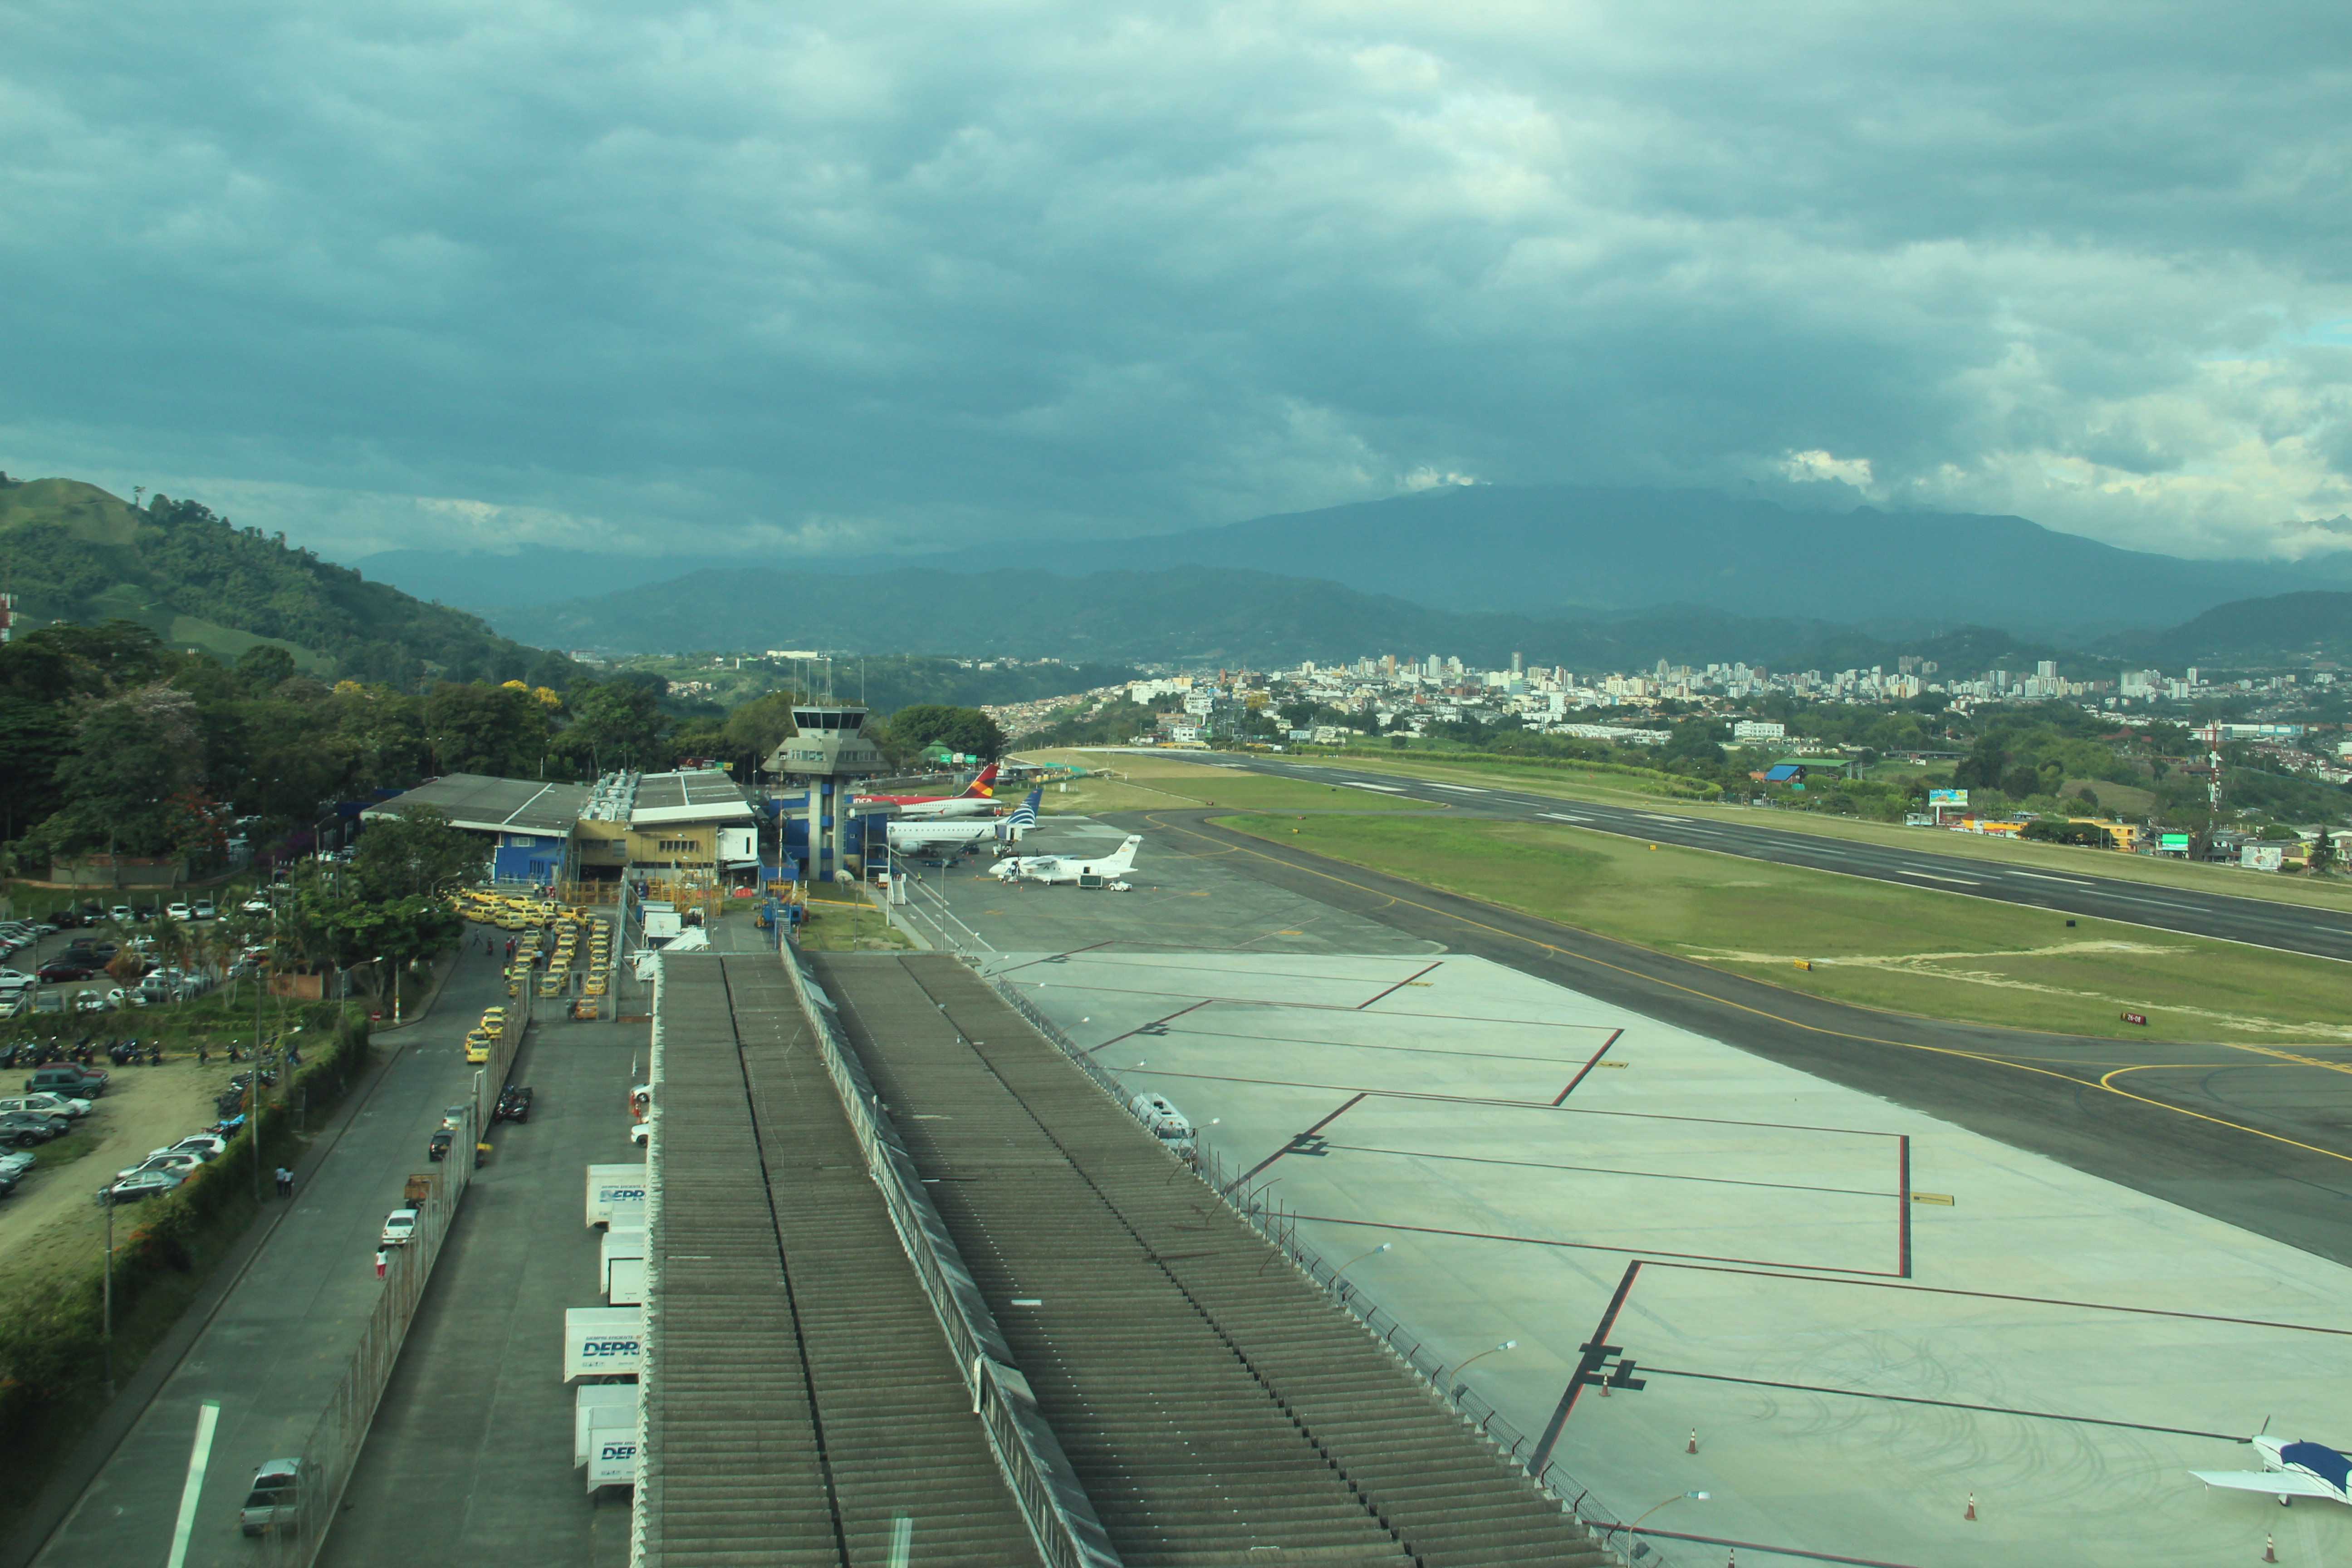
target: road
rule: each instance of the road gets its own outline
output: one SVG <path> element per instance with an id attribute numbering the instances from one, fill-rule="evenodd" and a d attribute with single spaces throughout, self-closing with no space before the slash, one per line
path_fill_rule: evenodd
<path id="1" fill-rule="evenodd" d="M 495 961 L 465 958 L 442 992 L 430 1020 L 384 1037 L 394 1054 L 365 1088 L 332 1141 L 306 1157 L 292 1207 L 247 1265 L 180 1363 L 35 1560 L 41 1565 L 163 1563 L 168 1552 L 201 1405 L 216 1401 L 221 1407 L 188 1558 L 189 1565 L 248 1563 L 255 1548 L 238 1531 L 237 1510 L 256 1465 L 299 1450 L 337 1384 L 381 1289 L 373 1268 L 376 1240 L 385 1215 L 400 1203 L 404 1173 L 417 1167 L 444 1106 L 466 1096 L 477 1070 L 465 1062 L 459 1039 L 482 1005 L 506 998 Z"/>
<path id="2" fill-rule="evenodd" d="M 1223 754 L 1207 764 L 1326 784 L 1336 783 L 1445 807 L 1467 816 L 1558 823 L 1622 837 L 1916 887 L 2352 963 L 2352 915 L 2297 905 L 2113 879 L 2025 869 L 1981 859 L 1874 845 L 1736 820 L 1688 816 L 1493 787 L 1475 787 L 1267 757 Z"/>
<path id="3" fill-rule="evenodd" d="M 2352 1261 L 2352 1049 L 2322 1047 L 2265 1047 L 2085 1039 L 1886 1014 L 1802 994 L 1223 828 L 1212 810 L 1166 810 L 1104 816 L 1125 830 L 1147 833 L 1154 856 L 1181 855 L 1460 952 L 1474 954 L 1895 1102 L 2338 1262 Z"/>

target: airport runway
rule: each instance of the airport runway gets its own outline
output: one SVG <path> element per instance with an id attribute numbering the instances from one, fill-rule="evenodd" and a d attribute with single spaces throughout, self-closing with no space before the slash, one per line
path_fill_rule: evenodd
<path id="1" fill-rule="evenodd" d="M 1319 903 L 1449 952 L 1473 954 L 1910 1108 L 2340 1263 L 2352 1262 L 2352 1048 L 2326 1047 L 2261 1047 L 2075 1038 L 1914 1017 L 1818 999 L 1222 828 L 1209 820 L 1217 811 L 1194 809 L 1122 814 L 1101 819 L 1148 835 L 1148 858 L 1181 878 L 1175 856 L 1203 863 L 1286 895 L 1284 904 Z M 1030 900 L 1023 914 L 1099 896 L 1059 889 Z M 1233 928 L 1222 945 L 1254 944 L 1255 931 Z M 1007 949 L 1017 940 L 1010 930 L 991 941 Z"/>
<path id="2" fill-rule="evenodd" d="M 2352 963 L 2352 914 L 2263 900 L 2097 877 L 2025 869 L 1982 859 L 1880 846 L 1750 823 L 1592 804 L 1528 792 L 1450 784 L 1269 757 L 1220 753 L 1212 761 L 1188 754 L 1183 761 L 1322 784 L 1341 784 L 1453 809 L 1467 816 L 1559 823 L 1600 832 L 2086 916 Z"/>

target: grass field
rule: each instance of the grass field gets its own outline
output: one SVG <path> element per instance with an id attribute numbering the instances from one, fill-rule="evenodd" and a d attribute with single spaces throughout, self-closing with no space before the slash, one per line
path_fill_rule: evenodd
<path id="1" fill-rule="evenodd" d="M 1629 840 L 1564 826 L 1509 822 L 1247 815 L 1219 820 L 1245 832 L 1817 995 L 1921 1016 L 2089 1036 L 2352 1044 L 2345 997 L 2352 971 L 2326 961 L 2082 918 L 2072 929 L 2054 912 Z M 2147 1028 L 2121 1022 L 2126 1008 L 2147 1015 Z"/>
<path id="2" fill-rule="evenodd" d="M 890 924 L 883 910 L 863 900 L 848 901 L 813 898 L 808 904 L 808 918 L 801 928 L 797 940 L 803 952 L 860 952 L 904 950 L 913 945 L 906 936 Z"/>
<path id="3" fill-rule="evenodd" d="M 1049 788 L 1043 801 L 1047 813 L 1092 813 L 1165 807 L 1172 804 L 1210 805 L 1260 810 L 1318 811 L 1390 811 L 1430 808 L 1425 803 L 1392 800 L 1371 792 L 1254 774 L 1178 761 L 1174 757 L 1146 753 L 1130 755 L 1055 751 L 1024 754 L 1021 760 L 1034 763 L 1072 763 L 1089 768 L 1108 768 L 1118 778 L 1090 777 L 1072 782 L 1067 795 Z"/>
<path id="4" fill-rule="evenodd" d="M 1337 770 L 1480 784 L 1613 805 L 1638 805 L 1645 810 L 1709 820 L 1726 819 L 1929 853 L 2003 862 L 2033 868 L 2096 876 L 2320 908 L 2352 909 L 2352 877 L 2313 878 L 2244 871 L 2071 846 L 2021 843 L 2000 837 L 1916 828 L 1797 811 L 1704 804 L 1619 791 L 1580 776 L 1505 764 L 1451 764 L 1377 758 L 1353 758 L 1321 763 Z"/>

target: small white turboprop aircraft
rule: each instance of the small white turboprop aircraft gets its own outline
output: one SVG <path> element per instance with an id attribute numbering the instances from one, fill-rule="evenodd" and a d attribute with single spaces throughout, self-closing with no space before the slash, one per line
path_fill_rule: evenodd
<path id="1" fill-rule="evenodd" d="M 2297 1497 L 2313 1497 L 2352 1504 L 2352 1459 L 2332 1448 L 2315 1443 L 2257 1436 L 2250 1440 L 2261 1456 L 2263 1467 L 2261 1471 L 2189 1472 L 2210 1486 L 2274 1495 L 2283 1507 Z"/>
<path id="2" fill-rule="evenodd" d="M 1130 835 L 1116 852 L 1097 858 L 1069 856 L 1006 857 L 990 868 L 993 876 L 1008 884 L 1017 880 L 1033 880 L 1047 884 L 1061 882 L 1088 882 L 1099 878 L 1107 884 L 1123 876 L 1132 866 L 1142 837 Z"/>

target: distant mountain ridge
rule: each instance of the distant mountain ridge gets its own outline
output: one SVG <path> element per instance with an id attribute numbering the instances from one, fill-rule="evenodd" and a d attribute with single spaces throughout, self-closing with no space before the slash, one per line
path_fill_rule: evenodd
<path id="1" fill-rule="evenodd" d="M 2295 665 L 2318 660 L 2352 663 L 2352 592 L 2308 590 L 2217 605 L 2180 626 L 2164 631 L 2117 635 L 2101 646 L 2116 657 L 2170 669 L 2188 665 L 2232 666 Z"/>
<path id="2" fill-rule="evenodd" d="M 705 571 L 767 565 L 833 574 L 882 574 L 914 568 L 979 574 L 1014 567 L 1067 577 L 1180 567 L 1215 568 L 1331 582 L 1361 593 L 1455 612 L 1512 612 L 1549 621 L 1674 605 L 1701 605 L 1747 617 L 1806 620 L 1921 636 L 1963 625 L 2006 626 L 2023 637 L 2081 646 L 2120 632 L 2170 626 L 2231 600 L 2352 584 L 2352 552 L 2297 563 L 2186 559 L 2118 548 L 2007 515 L 1790 510 L 1769 500 L 1700 491 L 1557 487 L 1460 486 L 1171 533 L 1108 540 L 1016 540 L 930 555 L 804 559 L 677 557 L 623 560 L 552 550 L 512 557 L 397 551 L 362 559 L 359 569 L 425 596 L 501 613 Z"/>
<path id="3" fill-rule="evenodd" d="M 1810 646 L 1844 629 L 1811 620 L 1748 619 L 1706 609 L 1570 622 L 1500 614 L 1467 615 L 1355 592 L 1333 583 L 1191 566 L 1144 572 L 1105 572 L 1073 580 L 1008 570 L 970 575 L 919 567 L 853 577 L 761 568 L 705 573 L 582 601 L 493 613 L 494 625 L 522 640 L 633 651 L 800 646 L 853 651 L 932 651 L 1142 662 L 1290 663 L 1390 651 L 1403 657 L 1449 653 L 1498 667 L 1517 651 L 1537 663 L 1612 668 L 1680 655 L 1706 659 L 1753 658 Z"/>

